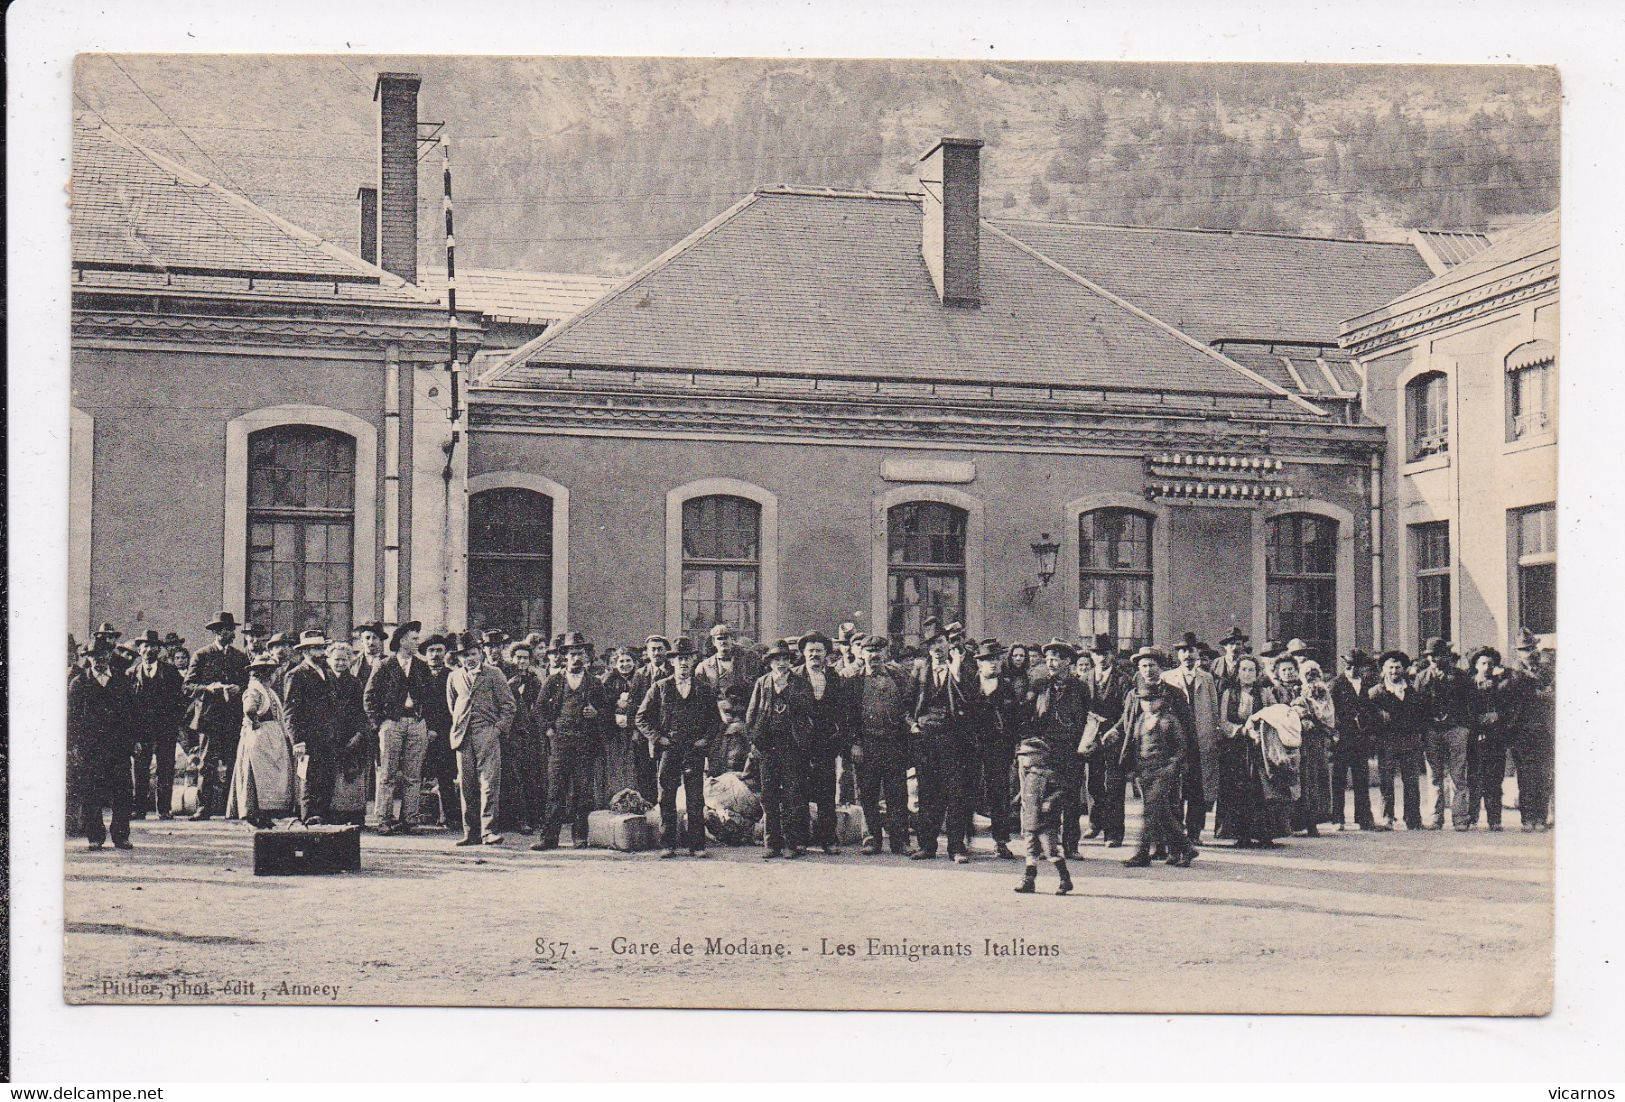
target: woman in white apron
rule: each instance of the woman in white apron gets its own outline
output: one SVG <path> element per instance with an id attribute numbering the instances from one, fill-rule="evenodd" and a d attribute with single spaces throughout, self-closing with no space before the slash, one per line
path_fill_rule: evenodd
<path id="1" fill-rule="evenodd" d="M 245 820 L 259 829 L 270 828 L 273 818 L 290 816 L 295 813 L 294 765 L 291 741 L 286 727 L 281 700 L 271 685 L 273 676 L 281 665 L 276 659 L 263 655 L 249 665 L 250 682 L 242 696 L 244 716 L 226 809 L 226 817 Z"/>

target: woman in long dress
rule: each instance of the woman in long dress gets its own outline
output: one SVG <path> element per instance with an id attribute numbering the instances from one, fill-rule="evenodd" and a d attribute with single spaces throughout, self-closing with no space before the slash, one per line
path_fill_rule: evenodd
<path id="1" fill-rule="evenodd" d="M 280 665 L 278 660 L 265 656 L 257 659 L 249 665 L 250 682 L 242 696 L 244 716 L 226 809 L 226 817 L 244 820 L 261 829 L 271 827 L 273 818 L 293 815 L 295 800 L 294 766 L 291 740 L 286 727 L 281 700 L 270 684 Z"/>
<path id="2" fill-rule="evenodd" d="M 1215 822 L 1217 837 L 1234 839 L 1237 848 L 1260 848 L 1273 846 L 1278 832 L 1268 805 L 1266 787 L 1262 775 L 1262 762 L 1258 745 L 1245 731 L 1247 720 L 1264 708 L 1278 703 L 1274 690 L 1262 677 L 1260 659 L 1247 653 L 1239 658 L 1235 668 L 1236 680 L 1225 687 L 1221 697 L 1221 727 L 1224 737 L 1219 749 L 1219 786 Z"/>
<path id="3" fill-rule="evenodd" d="M 1297 667 L 1302 683 L 1291 703 L 1302 719 L 1302 745 L 1300 751 L 1300 797 L 1294 807 L 1292 824 L 1294 831 L 1301 831 L 1311 837 L 1319 836 L 1319 826 L 1331 822 L 1330 748 L 1336 724 L 1335 708 L 1321 668 L 1317 662 L 1305 659 Z"/>

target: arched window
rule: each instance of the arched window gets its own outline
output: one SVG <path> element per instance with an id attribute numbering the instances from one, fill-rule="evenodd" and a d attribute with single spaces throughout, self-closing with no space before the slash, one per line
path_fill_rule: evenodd
<path id="1" fill-rule="evenodd" d="M 1110 635 L 1116 648 L 1134 650 L 1151 642 L 1153 602 L 1152 517 L 1126 508 L 1103 508 L 1079 515 L 1078 552 L 1079 576 L 1079 631 L 1088 642 L 1099 632 Z"/>
<path id="2" fill-rule="evenodd" d="M 758 639 L 760 630 L 761 528 L 761 505 L 748 499 L 731 495 L 712 495 L 687 499 L 682 504 L 681 632 L 701 644 L 712 625 L 725 622 L 744 639 Z"/>
<path id="3" fill-rule="evenodd" d="M 353 553 L 355 522 L 356 448 L 354 438 L 336 430 L 308 425 L 284 425 L 253 432 L 248 437 L 246 618 L 275 632 L 297 632 L 312 628 L 347 635 L 352 623 L 354 590 Z"/>
<path id="4" fill-rule="evenodd" d="M 1335 657 L 1337 646 L 1337 582 L 1336 577 L 1339 525 L 1334 519 L 1295 512 L 1266 521 L 1265 573 L 1266 581 L 1266 635 L 1283 642 L 1296 638 L 1304 641 L 1315 658 L 1325 664 Z"/>
<path id="5" fill-rule="evenodd" d="M 1413 462 L 1433 455 L 1447 453 L 1449 449 L 1448 377 L 1440 372 L 1429 372 L 1415 377 L 1406 384 L 1406 406 L 1409 437 L 1407 448 L 1407 459 Z"/>
<path id="6" fill-rule="evenodd" d="M 966 547 L 968 511 L 942 502 L 918 501 L 894 505 L 887 512 L 887 633 L 908 647 L 919 643 L 921 626 L 926 617 L 936 617 L 942 625 L 966 619 Z"/>
<path id="7" fill-rule="evenodd" d="M 523 488 L 492 488 L 469 496 L 468 616 L 470 629 L 498 628 L 516 635 L 552 631 L 553 553 L 553 499 L 545 494 Z"/>

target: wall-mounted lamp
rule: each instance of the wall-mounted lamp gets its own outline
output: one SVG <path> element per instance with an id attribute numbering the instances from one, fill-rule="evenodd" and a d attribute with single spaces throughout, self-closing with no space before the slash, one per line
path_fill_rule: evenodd
<path id="1" fill-rule="evenodd" d="M 1023 603 L 1031 605 L 1039 589 L 1049 585 L 1055 575 L 1059 544 L 1051 539 L 1050 533 L 1043 532 L 1039 541 L 1030 545 L 1038 565 L 1037 581 L 1023 585 L 1021 592 Z"/>

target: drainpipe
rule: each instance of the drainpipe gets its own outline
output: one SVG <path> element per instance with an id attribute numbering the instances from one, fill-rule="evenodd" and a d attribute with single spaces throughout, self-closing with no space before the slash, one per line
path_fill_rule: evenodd
<path id="1" fill-rule="evenodd" d="M 1372 451 L 1369 462 L 1369 486 L 1371 549 L 1371 636 L 1373 653 L 1383 650 L 1383 590 L 1384 546 L 1382 512 L 1383 505 L 1382 478 L 1383 459 L 1380 451 Z"/>
<path id="2" fill-rule="evenodd" d="M 391 628 L 400 622 L 399 595 L 400 513 L 400 364 L 398 347 L 391 345 L 386 348 L 386 370 L 384 416 L 385 438 L 384 514 L 383 621 Z"/>

